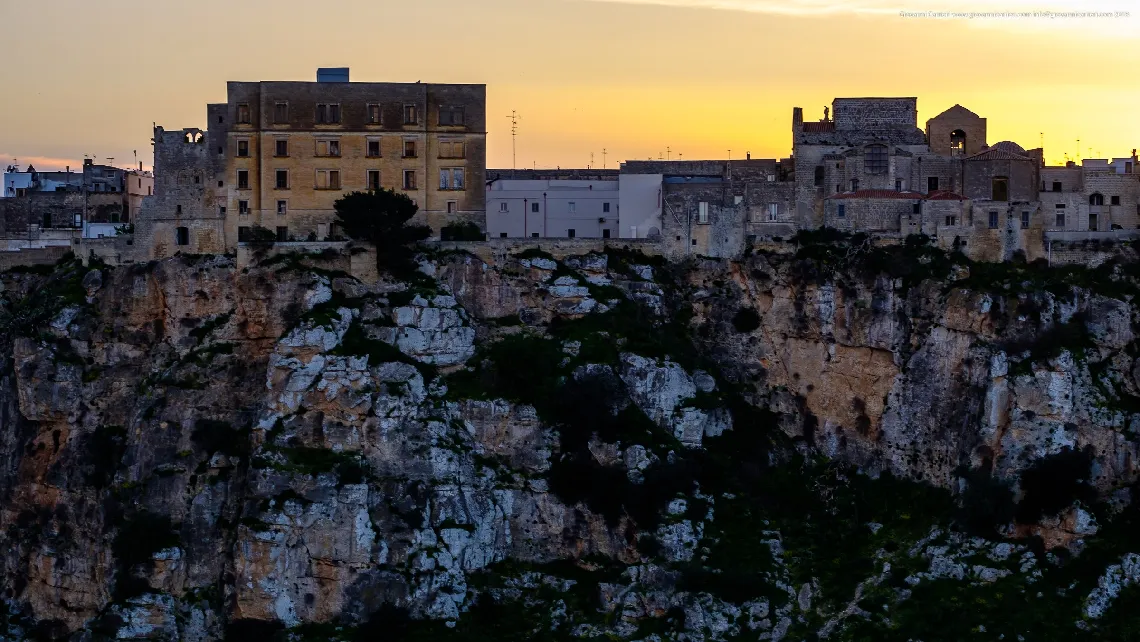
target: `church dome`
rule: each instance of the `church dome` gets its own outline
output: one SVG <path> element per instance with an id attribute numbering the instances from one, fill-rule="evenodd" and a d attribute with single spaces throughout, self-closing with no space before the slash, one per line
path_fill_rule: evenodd
<path id="1" fill-rule="evenodd" d="M 1002 141 L 993 145 L 991 149 L 995 149 L 1025 156 L 1026 150 L 1017 144 L 1011 141 Z"/>

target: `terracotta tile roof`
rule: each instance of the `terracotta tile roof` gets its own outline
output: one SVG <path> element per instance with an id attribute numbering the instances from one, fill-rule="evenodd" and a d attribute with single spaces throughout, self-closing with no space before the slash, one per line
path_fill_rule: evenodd
<path id="1" fill-rule="evenodd" d="M 942 190 L 937 190 L 931 192 L 926 195 L 925 200 L 938 201 L 945 201 L 949 200 L 962 201 L 968 200 L 965 196 L 948 191 Z"/>
<path id="2" fill-rule="evenodd" d="M 965 160 L 970 161 L 1007 160 L 1014 160 L 1033 161 L 1029 157 L 1003 149 L 994 148 L 990 148 L 967 157 Z"/>
<path id="3" fill-rule="evenodd" d="M 851 192 L 846 192 L 830 196 L 829 199 L 900 199 L 913 200 L 925 198 L 922 193 L 913 191 L 900 191 L 881 189 L 868 189 Z"/>
<path id="4" fill-rule="evenodd" d="M 834 121 L 823 121 L 819 122 L 804 122 L 802 132 L 816 133 L 821 132 L 831 132 L 835 131 L 835 125 Z"/>

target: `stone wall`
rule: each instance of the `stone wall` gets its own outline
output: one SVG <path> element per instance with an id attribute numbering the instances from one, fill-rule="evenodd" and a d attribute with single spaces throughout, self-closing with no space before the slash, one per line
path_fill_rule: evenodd
<path id="1" fill-rule="evenodd" d="M 62 246 L 51 247 L 27 249 L 11 252 L 0 252 L 0 271 L 5 271 L 15 267 L 43 265 L 51 265 L 57 262 L 71 251 L 70 247 Z"/>
<path id="2" fill-rule="evenodd" d="M 1007 180 L 1009 201 L 1035 201 L 1039 191 L 1038 187 L 1040 183 L 1038 169 L 1035 163 L 1028 159 L 1022 160 L 965 160 L 965 179 L 963 195 L 971 199 L 993 199 L 993 178 L 1004 176 Z"/>
<path id="3" fill-rule="evenodd" d="M 84 205 L 84 194 L 80 192 L 31 192 L 26 196 L 0 199 L 0 236 L 21 236 L 27 233 L 29 226 L 59 228 L 76 228 L 75 219 L 82 214 Z M 118 196 L 107 194 L 111 197 Z"/>
<path id="4" fill-rule="evenodd" d="M 649 256 L 663 256 L 665 248 L 661 242 L 647 239 L 550 239 L 494 238 L 487 241 L 460 242 L 448 241 L 428 242 L 427 246 L 441 252 L 460 251 L 472 254 L 487 262 L 501 261 L 510 255 L 517 254 L 530 250 L 540 250 L 549 254 L 557 259 L 587 254 L 593 252 L 604 252 L 607 248 L 636 250 Z"/>
<path id="5" fill-rule="evenodd" d="M 917 127 L 917 98 L 908 97 L 906 98 L 837 98 L 833 100 L 831 117 L 835 124 L 836 130 L 864 130 Z"/>

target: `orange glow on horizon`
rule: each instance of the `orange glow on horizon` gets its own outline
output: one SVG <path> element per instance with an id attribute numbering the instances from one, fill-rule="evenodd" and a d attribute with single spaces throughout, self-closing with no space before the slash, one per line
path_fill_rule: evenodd
<path id="1" fill-rule="evenodd" d="M 1122 157 L 1140 145 L 1140 122 L 1134 116 L 1140 93 L 1134 82 L 1139 28 L 1122 37 L 1121 27 L 1137 27 L 1137 21 L 1052 23 L 1047 30 L 962 21 L 907 19 L 884 12 L 795 15 L 665 5 L 700 3 L 696 0 L 637 3 L 584 0 L 485 0 L 477 5 L 456 0 L 421 0 L 408 6 L 349 0 L 336 12 L 314 13 L 310 2 L 279 0 L 269 12 L 260 2 L 162 2 L 116 11 L 76 0 L 50 4 L 8 3 L 0 9 L 0 39 L 25 62 L 0 66 L 6 100 L 0 103 L 0 162 L 41 158 L 78 166 L 86 154 L 129 166 L 133 151 L 149 167 L 151 122 L 170 128 L 205 126 L 205 104 L 224 100 L 226 80 L 312 79 L 317 66 L 350 66 L 353 80 L 474 82 L 488 84 L 488 167 L 511 166 L 510 111 L 519 111 L 518 166 L 584 166 L 591 162 L 613 168 L 622 160 L 659 157 L 708 158 L 785 157 L 790 153 L 791 108 L 803 106 L 806 119 L 817 119 L 835 96 L 918 96 L 919 124 L 957 102 L 988 119 L 989 143 L 1010 139 L 1027 148 L 1037 148 L 1043 131 L 1047 162 L 1060 165 L 1065 158 Z M 91 74 L 92 58 L 108 64 Z"/>

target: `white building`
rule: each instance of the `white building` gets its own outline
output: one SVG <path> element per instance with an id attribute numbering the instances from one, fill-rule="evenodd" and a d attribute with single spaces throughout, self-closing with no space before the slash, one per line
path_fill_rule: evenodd
<path id="1" fill-rule="evenodd" d="M 30 192 L 78 191 L 83 187 L 83 172 L 39 172 L 29 165 L 27 169 L 22 171 L 18 166 L 8 166 L 2 177 L 0 193 L 0 198 L 23 196 Z"/>
<path id="2" fill-rule="evenodd" d="M 486 198 L 487 207 L 486 225 L 489 238 L 543 238 L 554 237 L 567 238 L 617 238 L 619 229 L 619 180 L 514 179 L 507 178 L 488 180 Z"/>

